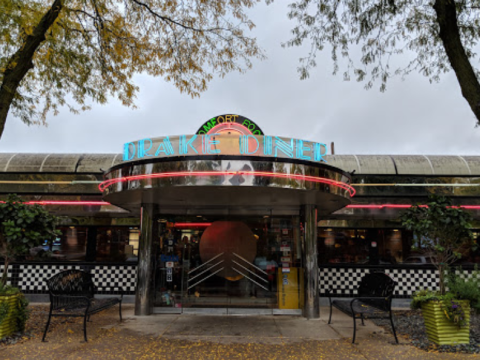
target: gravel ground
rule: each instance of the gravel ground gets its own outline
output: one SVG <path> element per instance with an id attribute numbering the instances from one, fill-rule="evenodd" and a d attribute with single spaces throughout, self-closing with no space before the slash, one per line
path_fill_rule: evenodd
<path id="1" fill-rule="evenodd" d="M 432 343 L 428 340 L 425 328 L 423 317 L 420 310 L 412 310 L 410 311 L 394 311 L 394 321 L 397 335 L 404 336 L 410 339 L 411 344 L 426 351 L 433 351 L 455 353 L 468 353 L 472 354 L 476 353 L 480 353 L 480 315 L 472 313 L 471 315 L 470 338 L 470 344 L 456 345 L 444 345 L 440 346 Z M 391 327 L 389 319 L 371 319 L 374 323 L 383 327 L 391 333 Z"/>
<path id="2" fill-rule="evenodd" d="M 30 316 L 27 322 L 25 331 L 23 334 L 17 333 L 13 334 L 13 335 L 0 340 L 0 349 L 5 346 L 24 342 L 34 338 L 41 339 L 46 325 L 46 320 L 48 316 L 49 306 L 45 305 L 36 305 L 34 306 L 29 306 L 30 312 Z M 51 323 L 48 331 L 51 332 L 61 324 L 75 324 L 80 323 L 79 318 L 59 317 L 52 317 Z"/>

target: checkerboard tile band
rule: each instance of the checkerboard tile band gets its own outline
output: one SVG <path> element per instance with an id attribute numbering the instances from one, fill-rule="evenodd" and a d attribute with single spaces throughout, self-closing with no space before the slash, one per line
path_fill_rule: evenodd
<path id="1" fill-rule="evenodd" d="M 455 273 L 461 277 L 461 278 L 470 280 L 471 279 L 474 277 L 474 271 L 465 270 L 463 271 L 455 270 Z M 476 277 L 479 281 L 480 279 L 480 272 L 477 272 Z"/>
<path id="2" fill-rule="evenodd" d="M 74 268 L 81 269 L 87 266 L 91 268 L 95 284 L 99 287 L 99 293 L 107 294 L 116 293 L 114 287 L 122 287 L 127 294 L 134 294 L 135 290 L 137 266 L 117 265 L 90 265 L 74 264 L 70 265 L 42 264 L 17 264 L 16 266 L 10 265 L 8 272 L 9 284 L 14 274 L 18 279 L 18 286 L 23 292 L 33 294 L 44 294 L 48 292 L 45 280 L 61 271 Z M 340 295 L 346 297 L 354 295 L 362 277 L 371 271 L 366 268 L 319 268 L 319 284 L 320 294 L 324 295 L 329 288 L 337 290 Z M 437 289 L 438 277 L 436 270 L 430 269 L 401 269 L 397 268 L 391 269 L 386 268 L 385 273 L 392 277 L 397 283 L 394 297 L 409 297 L 420 288 Z M 465 269 L 460 275 L 471 279 L 473 272 Z M 0 272 L 4 266 L 0 265 Z M 18 274 L 12 273 L 18 270 Z"/>
<path id="3" fill-rule="evenodd" d="M 118 266 L 98 265 L 93 267 L 91 271 L 95 285 L 99 288 L 98 294 L 109 294 L 116 293 L 114 287 L 120 287 L 124 290 L 126 294 L 134 294 L 135 290 L 136 274 L 136 266 Z M 24 293 L 37 294 L 48 293 L 48 289 L 46 284 L 46 280 L 59 272 L 70 269 L 83 269 L 82 265 L 66 265 L 37 264 L 33 265 L 19 265 L 20 270 L 18 286 Z"/>
<path id="4" fill-rule="evenodd" d="M 362 277 L 370 272 L 370 269 L 358 268 L 319 268 L 319 288 L 320 294 L 324 295 L 327 289 L 331 289 L 337 293 L 337 294 L 345 296 L 358 294 L 356 290 L 360 283 Z"/>
<path id="5" fill-rule="evenodd" d="M 397 282 L 394 295 L 396 297 L 410 297 L 412 294 L 420 289 L 438 290 L 438 282 L 439 278 L 437 270 L 431 269 L 386 269 L 385 273 L 389 275 L 393 280 Z"/>
<path id="6" fill-rule="evenodd" d="M 92 271 L 93 281 L 99 289 L 98 293 L 103 294 L 114 293 L 116 288 L 120 287 L 128 294 L 134 294 L 136 281 L 136 266 L 118 266 L 114 267 L 108 266 L 96 266 Z"/>
<path id="7" fill-rule="evenodd" d="M 397 282 L 394 294 L 394 297 L 401 298 L 407 298 L 420 289 L 438 290 L 438 282 L 439 280 L 438 271 L 433 269 L 401 269 L 397 268 L 391 269 L 386 268 L 384 272 Z M 354 268 L 319 268 L 319 290 L 321 295 L 325 295 L 327 289 L 331 288 L 337 292 L 340 296 L 345 296 L 354 295 L 362 277 L 366 274 L 370 272 L 370 269 Z M 468 278 L 472 277 L 472 271 L 466 270 L 460 272 L 456 271 L 461 277 Z M 478 276 L 480 278 L 480 273 Z"/>
<path id="8" fill-rule="evenodd" d="M 18 286 L 22 292 L 27 293 L 47 293 L 48 289 L 46 284 L 46 280 L 56 274 L 62 271 L 70 269 L 80 269 L 80 266 L 70 265 L 20 265 L 20 270 Z"/>
<path id="9" fill-rule="evenodd" d="M 9 266 L 9 268 L 7 272 L 7 285 L 11 285 L 11 283 L 10 279 L 12 278 L 13 270 L 13 266 Z M 0 276 L 3 275 L 4 267 L 4 265 L 0 265 Z"/>

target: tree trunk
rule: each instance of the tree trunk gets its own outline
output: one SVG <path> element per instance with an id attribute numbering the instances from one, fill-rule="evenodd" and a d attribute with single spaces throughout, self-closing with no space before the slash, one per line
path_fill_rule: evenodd
<path id="1" fill-rule="evenodd" d="M 9 258 L 5 256 L 4 260 L 2 277 L 1 278 L 0 282 L 2 286 L 5 286 L 7 283 L 9 260 Z"/>
<path id="2" fill-rule="evenodd" d="M 466 99 L 477 119 L 478 125 L 480 125 L 480 84 L 461 41 L 460 34 L 457 22 L 457 14 L 454 0 L 436 0 L 433 6 L 437 16 L 437 21 L 439 25 L 440 29 L 439 35 L 443 43 L 446 53 L 460 85 L 463 97 Z"/>
<path id="3" fill-rule="evenodd" d="M 8 113 L 13 100 L 20 84 L 29 70 L 33 68 L 33 57 L 38 48 L 45 39 L 45 34 L 55 21 L 63 7 L 63 0 L 54 0 L 53 4 L 40 21 L 33 31 L 31 35 L 27 35 L 21 45 L 19 50 L 9 58 L 0 88 L 0 139 L 3 133 Z"/>
<path id="4" fill-rule="evenodd" d="M 440 265 L 438 266 L 439 276 L 439 287 L 440 295 L 445 295 L 445 267 L 444 265 Z"/>

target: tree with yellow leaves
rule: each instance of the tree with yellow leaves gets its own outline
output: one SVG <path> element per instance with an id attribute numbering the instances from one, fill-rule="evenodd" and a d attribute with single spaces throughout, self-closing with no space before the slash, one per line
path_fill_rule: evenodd
<path id="1" fill-rule="evenodd" d="M 56 115 L 62 105 L 74 113 L 89 109 L 89 102 L 106 103 L 108 96 L 116 96 L 125 106 L 133 106 L 138 88 L 133 82 L 133 75 L 140 73 L 163 77 L 166 81 L 170 81 L 182 92 L 195 96 L 206 90 L 207 84 L 215 75 L 223 76 L 232 71 L 244 71 L 252 66 L 251 58 L 264 58 L 254 39 L 243 34 L 245 30 L 255 27 L 245 14 L 245 9 L 252 7 L 258 0 L 0 0 L 0 134 L 1 138 L 9 110 L 27 124 L 44 124 L 49 111 Z"/>

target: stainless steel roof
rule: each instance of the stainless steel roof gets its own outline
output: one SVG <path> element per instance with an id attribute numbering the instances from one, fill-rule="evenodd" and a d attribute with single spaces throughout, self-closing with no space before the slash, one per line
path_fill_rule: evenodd
<path id="1" fill-rule="evenodd" d="M 330 155 L 325 157 L 329 165 L 341 168 L 343 170 L 350 172 L 355 170 L 355 174 L 404 175 L 443 175 L 450 176 L 454 175 L 461 176 L 480 176 L 480 156 L 449 156 L 427 155 Z"/>
<path id="2" fill-rule="evenodd" d="M 121 154 L 44 154 L 22 153 L 0 153 L 0 172 L 57 173 L 101 173 L 120 162 L 122 158 Z"/>
<path id="3" fill-rule="evenodd" d="M 480 176 L 480 156 L 451 156 L 401 155 L 328 155 L 324 157 L 328 164 L 349 172 L 355 171 L 355 175 L 364 174 L 393 175 L 441 175 Z M 100 173 L 121 162 L 122 154 L 57 154 L 15 153 L 0 153 L 0 172 L 57 173 Z"/>

